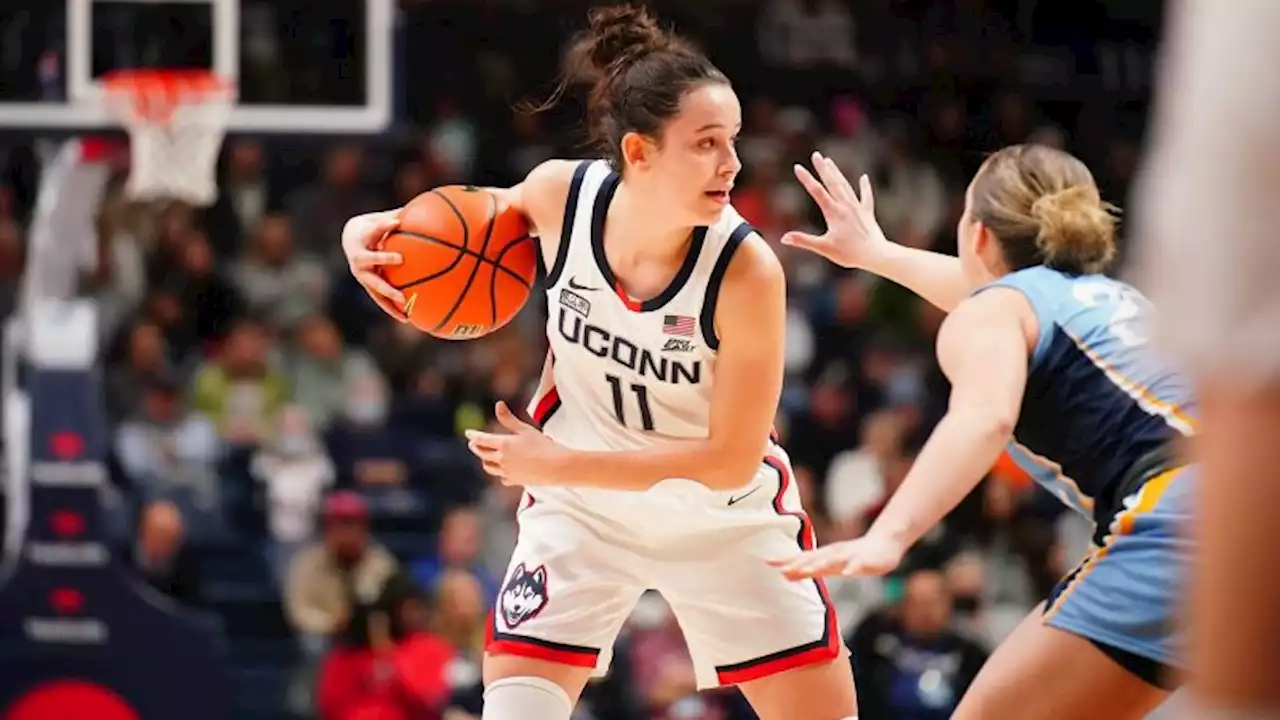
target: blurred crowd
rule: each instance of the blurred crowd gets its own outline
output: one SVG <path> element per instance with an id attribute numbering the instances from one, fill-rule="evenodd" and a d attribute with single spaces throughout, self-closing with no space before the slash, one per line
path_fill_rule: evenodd
<path id="1" fill-rule="evenodd" d="M 211 208 L 126 202 L 117 177 L 102 210 L 96 261 L 84 271 L 82 290 L 102 307 L 106 400 L 114 431 L 110 512 L 121 554 L 133 571 L 163 593 L 221 617 L 233 659 L 238 701 L 245 711 L 337 720 L 364 718 L 474 718 L 480 714 L 479 668 L 487 619 L 515 539 L 514 510 L 520 493 L 487 479 L 458 439 L 463 430 L 488 425 L 496 399 L 522 404 L 542 363 L 542 308 L 536 300 L 503 332 L 469 343 L 440 342 L 383 316 L 349 277 L 337 242 L 343 222 L 353 214 L 397 206 L 431 187 L 452 182 L 509 185 L 544 158 L 579 156 L 572 110 L 540 116 L 511 113 L 514 99 L 541 96 L 554 76 L 557 46 L 528 38 L 560 36 L 579 11 L 564 19 L 536 3 L 407 2 L 404 7 L 406 107 L 394 133 L 364 141 L 229 137 L 219 165 L 221 195 Z M 819 148 L 851 175 L 871 175 L 879 220 L 892 240 L 952 252 L 965 184 L 987 150 L 1022 140 L 1065 146 L 1091 164 L 1108 200 L 1122 206 L 1138 157 L 1142 82 L 1110 71 L 1096 3 L 1081 3 L 1080 36 L 1045 39 L 1059 19 L 1026 14 L 1029 3 L 997 0 L 771 0 L 752 12 L 726 12 L 720 0 L 658 7 L 684 31 L 700 39 L 738 85 L 746 113 L 735 205 L 770 240 L 818 220 L 789 168 Z M 948 388 L 931 355 L 941 313 L 895 285 L 778 246 L 791 288 L 786 385 L 778 422 L 821 542 L 854 537 L 874 518 L 945 407 Z M 1091 530 L 1009 468 L 998 466 L 984 484 L 914 550 L 900 571 L 885 579 L 832 582 L 866 720 L 945 718 L 992 648 L 1082 554 Z M 678 627 L 660 597 L 645 597 L 623 632 L 610 676 L 591 685 L 578 715 L 582 720 L 727 720 L 753 717 L 735 691 L 697 694 Z M 5 137 L 0 185 L 0 314 L 12 313 L 39 164 L 30 138 Z M 1115 42 L 1142 44 L 1153 18 L 1129 19 Z"/>

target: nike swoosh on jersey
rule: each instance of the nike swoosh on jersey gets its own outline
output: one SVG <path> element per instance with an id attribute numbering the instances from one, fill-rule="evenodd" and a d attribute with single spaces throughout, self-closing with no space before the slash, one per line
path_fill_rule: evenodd
<path id="1" fill-rule="evenodd" d="M 731 506 L 743 500 L 757 492 L 762 487 L 758 485 L 741 495 L 730 497 L 728 501 L 728 505 Z"/>
<path id="2" fill-rule="evenodd" d="M 602 288 L 584 285 L 580 284 L 576 281 L 576 277 L 570 277 L 568 284 L 571 289 L 582 291 L 597 291 Z"/>

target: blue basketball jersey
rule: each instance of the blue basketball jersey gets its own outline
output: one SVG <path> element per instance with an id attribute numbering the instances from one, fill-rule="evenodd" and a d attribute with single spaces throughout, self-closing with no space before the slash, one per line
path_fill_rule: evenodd
<path id="1" fill-rule="evenodd" d="M 1152 311 L 1148 300 L 1131 286 L 1099 274 L 1076 276 L 1039 266 L 1011 273 L 979 289 L 1005 286 L 1020 291 L 1029 301 L 1038 319 L 1039 335 L 1031 357 L 1025 396 L 1009 452 L 1014 461 L 1065 503 L 1089 517 L 1095 517 L 1095 500 L 1110 505 L 1123 477 L 1141 459 L 1168 447 L 1174 438 L 1194 434 L 1196 408 L 1190 383 L 1149 350 L 1146 329 Z"/>

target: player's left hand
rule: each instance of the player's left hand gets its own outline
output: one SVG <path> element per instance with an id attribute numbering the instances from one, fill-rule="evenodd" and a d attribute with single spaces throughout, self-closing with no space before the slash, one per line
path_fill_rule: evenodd
<path id="1" fill-rule="evenodd" d="M 817 549 L 804 552 L 789 558 L 770 561 L 771 565 L 780 568 L 786 578 L 796 580 L 826 576 L 870 576 L 886 574 L 896 568 L 902 559 L 906 549 L 902 544 L 886 536 L 872 533 L 857 539 L 835 543 Z"/>
<path id="2" fill-rule="evenodd" d="M 473 430 L 466 431 L 469 450 L 480 459 L 486 472 L 497 478 L 505 485 L 531 486 L 556 484 L 553 469 L 554 461 L 566 450 L 535 427 L 519 419 L 504 402 L 498 401 L 495 411 L 497 422 L 511 434 L 502 434 Z"/>

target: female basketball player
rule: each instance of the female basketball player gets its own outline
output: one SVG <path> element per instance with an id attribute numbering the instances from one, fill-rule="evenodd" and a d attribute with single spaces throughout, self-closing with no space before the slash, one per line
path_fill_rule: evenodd
<path id="1" fill-rule="evenodd" d="M 789 578 L 886 573 L 897 565 L 905 550 L 977 485 L 1006 445 L 1014 459 L 1067 504 L 1095 519 L 1097 548 L 995 652 L 952 717 L 962 719 L 1142 718 L 1165 698 L 1169 685 L 1164 666 L 1181 664 L 1183 654 L 1171 628 L 1181 571 L 1192 550 L 1176 531 L 1189 517 L 1194 474 L 1175 459 L 1174 444 L 1194 431 L 1189 386 L 1147 351 L 1143 327 L 1149 313 L 1145 299 L 1130 287 L 1099 274 L 1114 255 L 1114 221 L 1087 168 L 1072 155 L 1042 146 L 1013 146 L 991 155 L 971 182 L 959 228 L 959 259 L 893 245 L 876 225 L 869 182 L 863 177 L 860 197 L 830 160 L 814 155 L 821 183 L 801 167 L 796 173 L 827 217 L 828 232 L 820 237 L 792 232 L 783 241 L 813 250 L 844 266 L 859 266 L 903 284 L 950 313 L 938 336 L 938 360 L 953 385 L 949 408 L 902 485 L 864 537 L 777 562 Z"/>
<path id="2" fill-rule="evenodd" d="M 571 47 L 567 79 L 591 83 L 590 121 L 607 161 L 550 161 L 538 167 L 519 186 L 498 192 L 536 226 L 547 271 L 549 358 L 526 425 L 500 403 L 497 418 L 511 434 L 469 433 L 470 446 L 491 474 L 528 489 L 519 515 L 520 535 L 495 611 L 485 662 L 485 720 L 565 720 L 594 667 L 605 667 L 616 634 L 642 592 L 657 588 L 673 608 L 688 641 L 699 686 L 738 685 L 764 720 L 839 720 L 855 713 L 853 682 L 833 610 L 821 582 L 788 583 L 765 560 L 814 543 L 784 452 L 769 440 L 783 376 L 784 280 L 779 263 L 763 241 L 727 202 L 740 165 L 733 145 L 741 124 L 740 104 L 726 77 L 696 50 L 636 8 L 622 7 L 593 11 L 589 30 Z M 368 289 L 393 315 L 400 298 L 368 271 L 382 261 L 396 261 L 367 249 L 396 221 L 389 214 L 353 218 L 343 241 L 353 269 Z"/>

